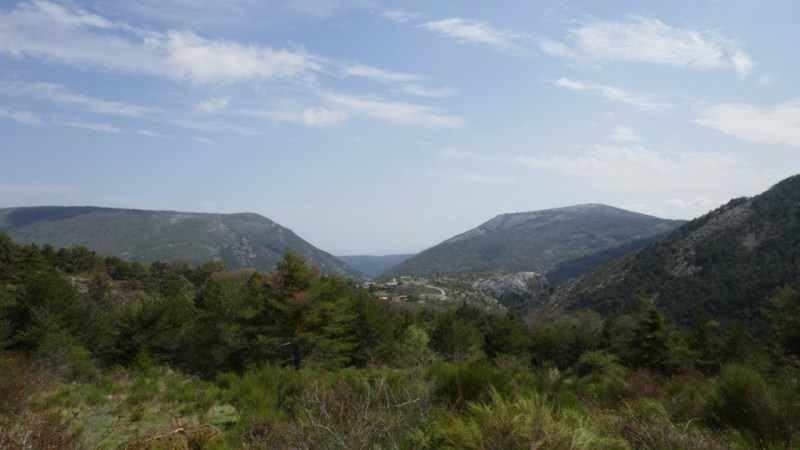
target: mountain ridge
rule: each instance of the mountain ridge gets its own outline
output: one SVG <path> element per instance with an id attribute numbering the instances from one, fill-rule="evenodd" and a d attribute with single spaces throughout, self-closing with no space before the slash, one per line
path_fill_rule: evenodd
<path id="1" fill-rule="evenodd" d="M 679 324 L 688 326 L 693 319 L 704 315 L 729 322 L 750 323 L 753 329 L 767 330 L 763 309 L 767 306 L 769 297 L 783 286 L 800 288 L 800 174 L 780 181 L 759 195 L 734 199 L 701 217 L 686 223 L 664 239 L 620 260 L 588 272 L 557 288 L 548 302 L 550 307 L 569 310 L 592 309 L 601 313 L 624 314 L 639 310 L 641 301 L 652 302 Z"/>
<path id="2" fill-rule="evenodd" d="M 183 259 L 198 265 L 208 260 L 221 260 L 230 268 L 252 268 L 270 272 L 282 258 L 284 251 L 288 249 L 299 254 L 326 273 L 334 273 L 361 278 L 361 274 L 327 253 L 313 246 L 291 230 L 261 215 L 250 212 L 227 214 L 97 207 L 91 206 L 34 206 L 0 209 L 0 232 L 6 232 L 16 241 L 26 243 L 49 244 L 57 248 L 81 245 L 92 249 L 105 256 L 116 256 L 129 261 L 152 262 L 158 260 Z"/>
<path id="3" fill-rule="evenodd" d="M 601 204 L 589 203 L 556 208 L 518 213 L 500 214 L 472 229 L 459 234 L 428 249 L 387 271 L 382 276 L 410 275 L 415 276 L 430 276 L 452 273 L 506 271 L 532 271 L 544 274 L 557 270 L 563 264 L 638 241 L 650 239 L 669 232 L 685 221 L 662 219 Z"/>

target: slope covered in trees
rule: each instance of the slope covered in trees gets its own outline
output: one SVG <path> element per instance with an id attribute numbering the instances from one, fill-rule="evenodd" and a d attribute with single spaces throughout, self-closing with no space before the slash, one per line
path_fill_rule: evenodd
<path id="1" fill-rule="evenodd" d="M 220 260 L 229 268 L 254 268 L 264 271 L 273 270 L 287 248 L 299 254 L 326 273 L 336 273 L 356 277 L 362 275 L 331 255 L 313 246 L 288 229 L 262 216 L 250 213 L 232 214 L 213 214 L 89 207 L 28 207 L 0 209 L 0 232 L 7 232 L 15 241 L 42 245 L 49 244 L 56 248 L 80 246 L 89 247 L 103 256 L 115 256 L 128 261 L 147 262 L 181 260 L 197 265 L 213 259 Z"/>
<path id="2" fill-rule="evenodd" d="M 500 215 L 474 229 L 461 234 L 422 252 L 389 270 L 385 275 L 435 276 L 451 273 L 507 271 L 533 271 L 550 277 L 551 272 L 559 281 L 637 248 L 636 243 L 642 241 L 647 242 L 672 230 L 684 222 L 657 218 L 604 205 L 588 204 L 540 211 Z"/>
<path id="3" fill-rule="evenodd" d="M 599 269 L 561 287 L 552 298 L 552 305 L 575 310 L 590 308 L 602 313 L 612 312 L 618 314 L 638 310 L 640 299 L 646 299 L 659 307 L 673 320 L 688 327 L 698 316 L 712 317 L 716 320 L 737 323 L 765 332 L 769 330 L 770 305 L 766 300 L 785 287 L 800 289 L 800 174 L 782 181 L 757 197 L 737 199 L 677 229 L 668 237 L 621 261 Z"/>
<path id="4" fill-rule="evenodd" d="M 502 314 L 464 305 L 443 309 L 380 301 L 343 278 L 324 275 L 297 255 L 287 252 L 273 273 L 228 270 L 216 261 L 201 265 L 128 263 L 113 257 L 100 257 L 84 247 L 58 250 L 16 244 L 0 233 L 0 448 L 85 448 L 483 448 L 528 449 L 533 447 L 589 449 L 682 448 L 794 448 L 799 440 L 800 392 L 795 381 L 800 370 L 797 336 L 799 292 L 788 287 L 771 297 L 770 335 L 755 339 L 744 329 L 720 330 L 711 319 L 698 318 L 693 328 L 677 328 L 657 307 L 647 303 L 629 317 L 600 316 L 590 311 L 569 315 L 530 315 Z"/>

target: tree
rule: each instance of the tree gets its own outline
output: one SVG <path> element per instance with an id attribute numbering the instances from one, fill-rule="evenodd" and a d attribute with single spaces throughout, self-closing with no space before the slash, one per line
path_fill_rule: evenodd
<path id="1" fill-rule="evenodd" d="M 483 346 L 483 336 L 474 325 L 458 318 L 451 310 L 439 317 L 431 337 L 431 346 L 433 350 L 452 362 L 459 363 L 466 361 L 480 352 Z"/>
<path id="2" fill-rule="evenodd" d="M 774 339 L 781 350 L 787 354 L 800 359 L 800 292 L 788 286 L 784 286 L 774 295 L 768 300 L 772 308 L 768 313 L 773 323 L 772 328 Z"/>
<path id="3" fill-rule="evenodd" d="M 637 326 L 634 330 L 631 346 L 631 352 L 633 359 L 633 364 L 638 367 L 643 367 L 662 372 L 667 369 L 670 348 L 669 343 L 669 335 L 665 317 L 658 308 L 651 304 L 647 304 L 639 317 Z"/>

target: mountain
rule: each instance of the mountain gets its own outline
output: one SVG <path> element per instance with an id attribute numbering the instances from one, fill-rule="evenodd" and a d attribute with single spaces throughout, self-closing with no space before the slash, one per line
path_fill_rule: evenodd
<path id="1" fill-rule="evenodd" d="M 221 260 L 230 268 L 253 268 L 270 272 L 281 259 L 286 248 L 303 256 L 309 264 L 318 265 L 323 272 L 359 277 L 358 273 L 331 255 L 313 246 L 288 229 L 262 216 L 251 213 L 229 214 L 214 214 L 87 207 L 32 207 L 0 209 L 0 232 L 5 232 L 14 240 L 21 243 L 49 244 L 56 248 L 76 246 L 85 246 L 104 256 L 116 256 L 128 261 L 152 262 L 157 260 L 166 261 L 178 259 L 197 264 L 210 260 Z"/>
<path id="2" fill-rule="evenodd" d="M 451 273 L 494 272 L 517 272 L 532 271 L 543 274 L 558 281 L 576 275 L 589 268 L 619 256 L 671 231 L 684 222 L 658 218 L 600 204 L 586 204 L 561 208 L 500 215 L 477 227 L 426 250 L 389 270 L 384 275 L 436 276 Z"/>
<path id="3" fill-rule="evenodd" d="M 397 255 L 389 255 L 379 256 L 363 255 L 337 256 L 337 258 L 358 271 L 372 278 L 378 277 L 382 273 L 403 262 L 415 254 L 399 254 Z"/>
<path id="4" fill-rule="evenodd" d="M 763 194 L 750 198 L 739 198 L 677 229 L 665 239 L 651 245 L 637 253 L 588 273 L 559 287 L 549 299 L 550 306 L 565 309 L 592 309 L 602 313 L 622 314 L 638 310 L 642 300 L 652 302 L 677 323 L 690 326 L 696 318 L 704 315 L 715 320 L 743 324 L 753 329 L 765 331 L 767 320 L 764 313 L 768 298 L 784 286 L 800 288 L 800 175 L 796 175 L 777 184 Z"/>

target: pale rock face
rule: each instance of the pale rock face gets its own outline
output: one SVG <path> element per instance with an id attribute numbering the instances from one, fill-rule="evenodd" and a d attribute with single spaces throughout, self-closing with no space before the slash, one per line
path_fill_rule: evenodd
<path id="1" fill-rule="evenodd" d="M 524 309 L 546 295 L 549 289 L 549 285 L 545 276 L 535 272 L 518 272 L 514 273 L 500 273 L 492 275 L 487 278 L 481 278 L 476 280 L 471 284 L 474 288 L 496 299 L 505 306 L 511 308 L 520 308 Z"/>

